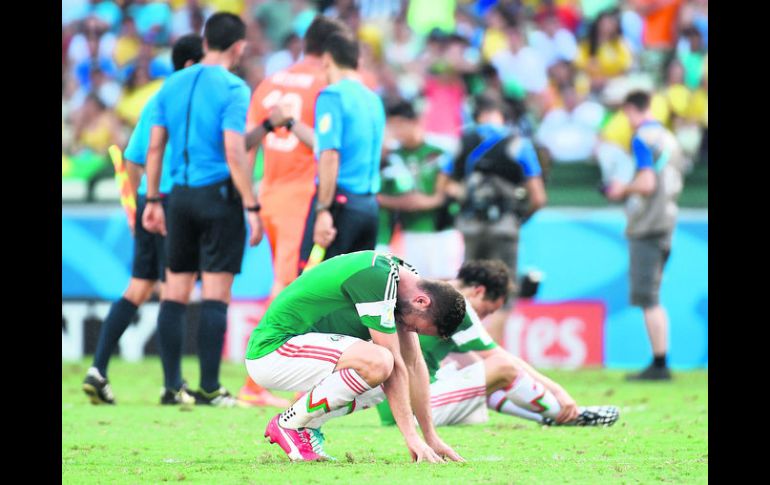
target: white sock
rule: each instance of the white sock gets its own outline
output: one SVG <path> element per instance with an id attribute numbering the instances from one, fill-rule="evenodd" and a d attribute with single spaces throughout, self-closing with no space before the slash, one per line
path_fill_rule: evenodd
<path id="1" fill-rule="evenodd" d="M 347 407 L 341 408 L 312 419 L 304 425 L 305 427 L 319 429 L 329 420 L 335 418 L 375 406 L 385 399 L 384 391 L 380 385 L 358 396 L 355 400 L 352 410 Z"/>
<path id="2" fill-rule="evenodd" d="M 543 415 L 543 416 L 555 419 L 561 409 L 559 402 L 551 392 L 545 388 L 543 384 L 535 380 L 526 371 L 520 371 L 518 376 L 510 386 L 505 389 L 506 395 L 514 404 L 523 409 Z"/>
<path id="3" fill-rule="evenodd" d="M 521 408 L 509 400 L 504 390 L 497 390 L 488 397 L 487 403 L 488 407 L 498 412 L 534 421 L 540 423 L 543 421 L 543 416 L 537 413 Z"/>
<path id="4" fill-rule="evenodd" d="M 307 427 L 308 423 L 314 419 L 341 409 L 346 413 L 352 412 L 356 405 L 356 397 L 372 389 L 366 382 L 354 369 L 343 369 L 328 376 L 281 414 L 279 424 L 285 428 L 297 429 Z"/>

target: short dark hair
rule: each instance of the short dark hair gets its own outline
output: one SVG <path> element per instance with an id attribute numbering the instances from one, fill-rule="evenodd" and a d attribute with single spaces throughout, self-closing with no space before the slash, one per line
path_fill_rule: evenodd
<path id="1" fill-rule="evenodd" d="M 196 34 L 188 34 L 179 38 L 174 44 L 172 48 L 172 59 L 175 72 L 176 71 L 183 69 L 187 61 L 191 60 L 195 63 L 199 62 L 203 56 L 202 37 Z"/>
<path id="2" fill-rule="evenodd" d="M 324 16 L 319 14 L 314 19 L 306 31 L 304 38 L 304 52 L 308 54 L 320 56 L 323 52 L 325 42 L 332 34 L 339 33 L 347 34 L 352 36 L 347 26 L 339 20 Z"/>
<path id="3" fill-rule="evenodd" d="M 360 50 L 358 41 L 341 33 L 337 32 L 329 36 L 323 44 L 323 52 L 330 54 L 336 64 L 342 68 L 357 69 Z"/>
<path id="4" fill-rule="evenodd" d="M 474 102 L 473 117 L 474 121 L 478 121 L 479 116 L 485 112 L 496 111 L 501 113 L 505 119 L 510 119 L 510 113 L 508 108 L 505 104 L 503 100 L 495 96 L 488 94 L 480 94 L 474 98 Z"/>
<path id="5" fill-rule="evenodd" d="M 246 26 L 242 19 L 236 15 L 228 12 L 219 12 L 214 14 L 206 21 L 204 29 L 204 38 L 206 39 L 209 49 L 217 51 L 225 51 L 235 43 L 245 38 Z"/>
<path id="6" fill-rule="evenodd" d="M 466 261 L 461 267 L 458 273 L 457 278 L 461 281 L 463 286 L 471 286 L 482 285 L 486 288 L 484 299 L 489 300 L 496 300 L 502 296 L 506 302 L 515 289 L 508 267 L 502 260 L 496 259 L 494 260 L 476 260 Z"/>
<path id="7" fill-rule="evenodd" d="M 453 335 L 465 317 L 466 312 L 465 301 L 463 297 L 456 289 L 446 282 L 438 280 L 420 279 L 417 284 L 420 289 L 429 295 L 431 303 L 427 310 L 428 315 L 435 324 L 440 337 L 446 339 Z"/>
<path id="8" fill-rule="evenodd" d="M 389 104 L 386 109 L 386 113 L 388 118 L 393 117 L 400 117 L 405 118 L 411 120 L 417 120 L 417 115 L 413 107 L 412 103 L 404 99 L 400 99 Z"/>
<path id="9" fill-rule="evenodd" d="M 649 108 L 651 100 L 650 94 L 644 91 L 640 90 L 636 90 L 629 93 L 626 97 L 623 103 L 624 106 L 628 105 L 633 107 L 640 111 L 645 111 Z"/>

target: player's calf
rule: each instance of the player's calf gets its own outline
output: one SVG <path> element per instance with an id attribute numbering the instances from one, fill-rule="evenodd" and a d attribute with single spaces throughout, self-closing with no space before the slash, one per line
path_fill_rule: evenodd
<path id="1" fill-rule="evenodd" d="M 488 407 L 500 412 L 542 422 L 556 419 L 561 409 L 559 402 L 552 392 L 546 388 L 544 384 L 535 379 L 525 370 L 517 365 L 513 359 L 506 358 L 506 356 L 498 354 L 484 360 L 487 374 L 487 389 L 490 394 L 488 400 Z"/>

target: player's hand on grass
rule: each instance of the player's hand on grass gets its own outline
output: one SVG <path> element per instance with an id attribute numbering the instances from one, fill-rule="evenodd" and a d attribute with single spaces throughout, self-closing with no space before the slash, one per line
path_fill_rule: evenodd
<path id="1" fill-rule="evenodd" d="M 147 231 L 160 234 L 166 236 L 167 234 L 165 220 L 165 216 L 161 204 L 157 203 L 147 203 L 142 216 L 142 223 Z"/>
<path id="2" fill-rule="evenodd" d="M 412 441 L 408 441 L 407 444 L 413 461 L 418 463 L 425 461 L 431 463 L 441 463 L 445 461 L 429 446 L 423 441 L 418 438 Z"/>
<path id="3" fill-rule="evenodd" d="M 250 228 L 249 245 L 254 246 L 258 245 L 262 239 L 263 235 L 263 230 L 261 220 L 257 212 L 249 211 L 247 214 L 247 220 Z"/>
<path id="4" fill-rule="evenodd" d="M 432 448 L 435 453 L 441 457 L 452 461 L 459 462 L 464 462 L 465 460 L 448 445 L 442 440 L 436 436 L 432 439 L 428 441 L 428 445 Z"/>
<path id="5" fill-rule="evenodd" d="M 578 407 L 574 399 L 565 391 L 561 391 L 554 394 L 556 398 L 561 406 L 561 409 L 556 418 L 556 423 L 563 424 L 572 421 L 578 417 Z"/>
<path id="6" fill-rule="evenodd" d="M 317 214 L 314 227 L 313 238 L 313 242 L 324 248 L 328 248 L 336 237 L 337 231 L 333 223 L 333 219 L 331 215 L 328 211 L 321 211 Z"/>

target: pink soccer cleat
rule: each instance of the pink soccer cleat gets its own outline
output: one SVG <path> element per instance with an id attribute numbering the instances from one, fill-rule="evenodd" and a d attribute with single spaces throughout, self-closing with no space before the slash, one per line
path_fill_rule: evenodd
<path id="1" fill-rule="evenodd" d="M 313 438 L 306 428 L 298 429 L 292 429 L 281 427 L 279 421 L 280 413 L 272 418 L 268 424 L 264 435 L 271 444 L 278 444 L 292 461 L 323 461 L 328 459 L 325 454 L 321 454 L 314 452 Z"/>

